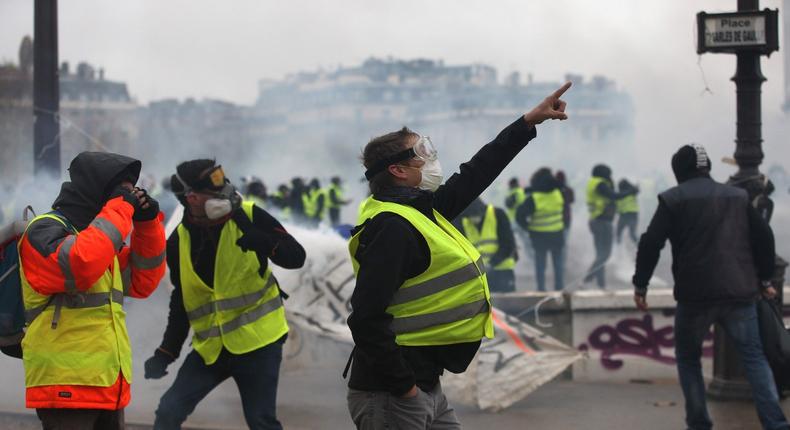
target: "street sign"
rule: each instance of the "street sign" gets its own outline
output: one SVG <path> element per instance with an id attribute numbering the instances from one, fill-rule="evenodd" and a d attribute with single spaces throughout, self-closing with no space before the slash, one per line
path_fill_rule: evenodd
<path id="1" fill-rule="evenodd" d="M 698 43 L 697 53 L 701 54 L 706 52 L 721 53 L 735 53 L 745 51 L 757 52 L 766 55 L 778 50 L 778 10 L 765 9 L 761 11 L 737 12 L 710 14 L 703 12 L 697 13 Z"/>

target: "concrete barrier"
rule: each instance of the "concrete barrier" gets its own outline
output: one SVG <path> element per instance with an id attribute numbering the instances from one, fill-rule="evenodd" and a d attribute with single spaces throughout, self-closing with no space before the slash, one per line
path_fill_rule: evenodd
<path id="1" fill-rule="evenodd" d="M 649 312 L 637 311 L 633 302 L 633 291 L 628 289 L 611 291 L 585 290 L 563 293 L 522 292 L 492 295 L 495 306 L 512 315 L 519 315 L 521 319 L 555 338 L 586 352 L 586 358 L 574 365 L 568 377 L 581 381 L 605 381 L 676 380 L 673 325 L 676 303 L 672 295 L 672 289 L 650 289 L 648 296 Z M 713 336 L 712 331 L 703 344 L 703 371 L 706 377 L 712 377 Z M 790 287 L 785 287 L 785 297 L 790 297 Z"/>

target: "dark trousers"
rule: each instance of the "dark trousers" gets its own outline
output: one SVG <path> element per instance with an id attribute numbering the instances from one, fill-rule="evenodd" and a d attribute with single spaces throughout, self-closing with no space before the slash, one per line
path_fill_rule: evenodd
<path id="1" fill-rule="evenodd" d="M 239 391 L 246 423 L 250 429 L 283 429 L 276 417 L 276 396 L 284 339 L 245 354 L 235 355 L 223 350 L 215 363 L 207 366 L 196 351 L 191 351 L 180 368 L 173 384 L 162 397 L 156 412 L 154 428 L 163 430 L 180 429 L 181 425 L 194 410 L 197 404 L 218 385 L 230 377 L 234 379 Z"/>
<path id="2" fill-rule="evenodd" d="M 617 243 L 620 243 L 623 230 L 627 228 L 629 236 L 636 245 L 638 242 L 637 232 L 638 220 L 638 212 L 631 212 L 629 213 L 623 213 L 618 215 L 618 218 L 616 230 L 616 237 Z"/>
<path id="3" fill-rule="evenodd" d="M 328 210 L 331 224 L 333 227 L 339 225 L 340 223 L 340 208 L 331 208 Z"/>
<path id="4" fill-rule="evenodd" d="M 43 430 L 121 430 L 125 429 L 124 418 L 124 410 L 76 409 L 50 408 L 36 409 L 37 415 L 41 422 Z"/>
<path id="5" fill-rule="evenodd" d="M 351 418 L 358 430 L 385 430 L 389 429 L 408 430 L 460 430 L 461 426 L 454 409 L 448 402 L 446 397 L 441 388 L 441 384 L 437 384 L 433 389 L 427 392 L 418 389 L 416 397 L 404 398 L 393 395 L 388 392 L 362 391 L 350 389 L 347 395 L 347 403 Z"/>
<path id="6" fill-rule="evenodd" d="M 563 255 L 565 242 L 563 230 L 558 232 L 531 232 L 530 237 L 535 253 L 535 272 L 538 291 L 546 291 L 545 282 L 545 275 L 547 264 L 547 253 L 551 254 L 554 271 L 554 287 L 556 291 L 561 291 L 564 287 L 564 260 Z"/>
<path id="7" fill-rule="evenodd" d="M 599 288 L 605 288 L 605 265 L 611 254 L 613 242 L 613 228 L 611 220 L 594 219 L 589 222 L 589 227 L 593 236 L 595 251 L 595 259 L 591 265 L 585 278 L 585 283 L 595 279 Z"/>
<path id="8" fill-rule="evenodd" d="M 515 291 L 515 276 L 513 270 L 497 270 L 489 269 L 486 274 L 490 292 L 496 292 L 500 293 L 513 292 Z"/>
<path id="9" fill-rule="evenodd" d="M 719 323 L 734 343 L 738 351 L 746 377 L 751 386 L 755 406 L 764 429 L 789 429 L 788 424 L 780 407 L 778 395 L 771 370 L 763 351 L 759 330 L 755 303 L 714 305 L 704 306 L 678 303 L 676 311 L 674 328 L 676 361 L 678 373 L 685 400 L 686 424 L 692 430 L 711 429 L 713 424 L 708 414 L 705 395 L 705 385 L 701 366 L 702 344 L 713 323 Z"/>

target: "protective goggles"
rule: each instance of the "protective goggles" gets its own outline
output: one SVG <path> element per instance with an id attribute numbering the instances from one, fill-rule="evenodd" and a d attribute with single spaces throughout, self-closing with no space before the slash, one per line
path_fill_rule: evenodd
<path id="1" fill-rule="evenodd" d="M 213 192 L 220 192 L 230 182 L 226 177 L 223 169 L 221 165 L 217 165 L 202 173 L 197 181 L 192 186 L 188 185 L 176 172 L 175 176 L 182 185 L 184 189 L 178 194 L 186 194 L 193 191 L 204 192 L 202 191 Z"/>
<path id="2" fill-rule="evenodd" d="M 366 171 L 365 176 L 369 181 L 379 173 L 391 165 L 414 158 L 425 162 L 434 161 L 438 158 L 438 153 L 429 136 L 420 136 L 417 142 L 413 147 L 397 153 L 380 161 Z"/>

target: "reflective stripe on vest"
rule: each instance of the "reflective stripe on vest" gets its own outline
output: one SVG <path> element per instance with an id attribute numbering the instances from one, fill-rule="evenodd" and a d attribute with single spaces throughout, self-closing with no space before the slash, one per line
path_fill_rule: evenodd
<path id="1" fill-rule="evenodd" d="M 121 373 L 128 383 L 132 383 L 131 350 L 125 322 L 125 314 L 122 308 L 123 292 L 119 262 L 116 256 L 111 266 L 87 291 L 78 292 L 74 283 L 68 252 L 79 233 L 64 238 L 57 259 L 65 278 L 67 291 L 73 286 L 75 293 L 64 293 L 46 296 L 39 294 L 30 286 L 21 263 L 20 273 L 27 328 L 22 343 L 26 387 L 61 385 L 75 385 L 105 387 L 113 386 Z M 114 243 L 113 231 L 118 231 L 107 220 L 97 219 L 92 224 L 104 232 Z M 69 230 L 73 230 L 64 220 L 53 214 L 46 214 L 35 218 L 30 225 L 44 218 L 56 220 Z"/>
<path id="2" fill-rule="evenodd" d="M 586 193 L 588 210 L 589 211 L 590 219 L 594 219 L 603 214 L 607 207 L 611 203 L 610 199 L 601 195 L 597 191 L 597 187 L 602 183 L 608 183 L 611 187 L 611 182 L 602 178 L 593 176 L 589 181 L 588 180 Z"/>
<path id="3" fill-rule="evenodd" d="M 518 188 L 511 189 L 508 194 L 508 197 L 515 196 L 515 204 L 511 207 L 506 207 L 506 212 L 511 222 L 515 221 L 517 209 L 527 198 L 526 193 L 523 188 L 517 187 Z"/>
<path id="4" fill-rule="evenodd" d="M 212 288 L 202 281 L 195 271 L 191 259 L 191 236 L 183 225 L 178 226 L 180 275 L 184 306 L 194 335 L 192 341 L 194 349 L 199 353 L 207 365 L 213 365 L 223 348 L 234 354 L 242 354 L 273 343 L 288 332 L 288 328 L 277 282 L 269 267 L 262 277 L 259 273 L 260 263 L 255 253 L 251 251 L 245 252 L 235 243 L 244 234 L 233 220 L 229 220 L 222 226 L 215 259 L 215 270 Z M 251 220 L 253 203 L 248 201 L 241 204 L 245 213 Z"/>
<path id="5" fill-rule="evenodd" d="M 390 327 L 396 334 L 396 344 L 413 346 L 444 345 L 477 341 L 484 337 L 493 338 L 493 326 L 490 307 L 490 296 L 485 275 L 485 268 L 475 247 L 438 212 L 434 211 L 435 223 L 410 206 L 384 202 L 371 198 L 365 200 L 360 219 L 366 220 L 382 212 L 392 212 L 402 217 L 413 225 L 424 237 L 431 253 L 430 265 L 426 271 L 405 281 L 399 288 L 386 311 L 394 317 Z M 352 237 L 349 245 L 355 276 L 359 270 L 359 264 L 354 257 L 363 228 Z"/>
<path id="6" fill-rule="evenodd" d="M 636 197 L 633 193 L 632 195 L 627 196 L 620 199 L 616 201 L 618 213 L 638 213 L 638 203 Z"/>
<path id="7" fill-rule="evenodd" d="M 191 322 L 216 311 L 228 310 L 253 305 L 265 296 L 269 288 L 276 285 L 276 278 L 271 274 L 266 284 L 261 290 L 239 296 L 209 302 L 191 311 L 187 312 L 187 317 Z"/>
<path id="8" fill-rule="evenodd" d="M 563 217 L 564 201 L 561 191 L 557 188 L 550 192 L 533 192 L 531 196 L 535 204 L 535 210 L 529 219 L 528 228 L 530 231 L 541 232 L 555 232 L 562 231 L 564 227 Z"/>
<path id="9" fill-rule="evenodd" d="M 498 228 L 494 205 L 488 205 L 483 220 L 480 231 L 472 220 L 466 217 L 462 219 L 462 223 L 465 237 L 474 245 L 483 258 L 486 265 L 489 265 L 490 258 L 497 253 L 499 249 Z M 494 270 L 509 270 L 515 268 L 515 258 L 510 256 L 491 269 Z"/>
<path id="10" fill-rule="evenodd" d="M 123 291 L 113 290 L 110 292 L 86 293 L 78 293 L 73 295 L 67 294 L 59 294 L 51 296 L 52 299 L 47 301 L 45 304 L 25 310 L 25 318 L 26 324 L 30 325 L 36 317 L 37 317 L 49 306 L 59 306 L 71 309 L 78 309 L 104 306 L 111 301 L 123 305 L 124 297 Z"/>

